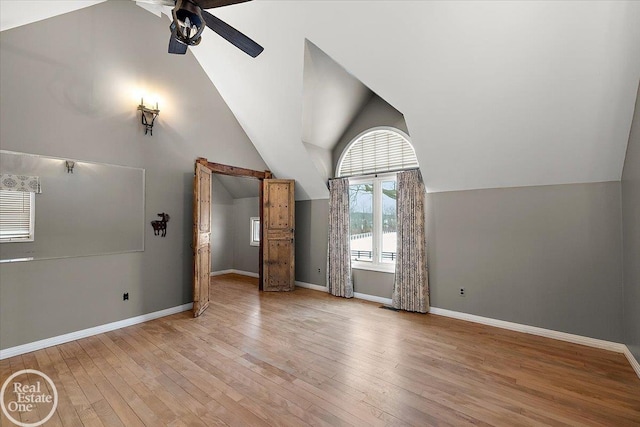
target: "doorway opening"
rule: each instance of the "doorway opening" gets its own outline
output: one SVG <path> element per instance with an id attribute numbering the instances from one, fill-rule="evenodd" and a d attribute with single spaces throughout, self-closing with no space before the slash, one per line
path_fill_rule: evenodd
<path id="1" fill-rule="evenodd" d="M 209 304 L 209 288 L 211 268 L 212 196 L 212 181 L 214 175 L 220 175 L 256 179 L 259 183 L 258 200 L 259 200 L 258 279 L 259 291 L 292 291 L 295 287 L 294 242 L 295 224 L 294 180 L 274 179 L 270 171 L 258 171 L 210 162 L 204 158 L 198 158 L 195 163 L 193 211 L 194 220 L 193 239 L 194 270 L 193 289 L 193 313 L 196 318 L 205 311 Z"/>
<path id="2" fill-rule="evenodd" d="M 261 182 L 254 178 L 250 178 L 213 174 L 211 182 L 211 275 L 215 276 L 227 273 L 236 273 L 257 278 L 259 277 L 259 258 L 261 234 L 260 229 L 260 204 L 259 195 Z"/>

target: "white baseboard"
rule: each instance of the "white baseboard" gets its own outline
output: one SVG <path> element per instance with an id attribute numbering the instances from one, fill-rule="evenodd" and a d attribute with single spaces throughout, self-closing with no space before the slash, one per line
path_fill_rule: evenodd
<path id="1" fill-rule="evenodd" d="M 244 275 L 246 276 L 258 278 L 260 274 L 256 273 L 250 272 L 234 269 L 226 269 L 228 270 L 223 270 L 211 272 L 209 276 L 215 276 L 227 274 L 235 274 Z"/>
<path id="2" fill-rule="evenodd" d="M 640 379 L 640 364 L 636 358 L 633 355 L 627 346 L 625 346 L 624 351 L 624 353 L 632 367 Z"/>
<path id="3" fill-rule="evenodd" d="M 210 273 L 210 276 L 217 276 L 226 274 L 230 274 L 234 273 L 234 270 L 232 269 L 228 269 L 226 270 L 214 271 Z"/>
<path id="4" fill-rule="evenodd" d="M 625 344 L 613 342 L 572 334 L 547 329 L 504 321 L 495 319 L 478 316 L 466 313 L 452 311 L 435 307 L 431 307 L 429 313 L 487 325 L 519 332 L 531 334 L 573 343 L 616 352 L 624 354 L 640 379 L 640 364 Z"/>
<path id="5" fill-rule="evenodd" d="M 33 342 L 5 349 L 0 351 L 0 360 L 27 353 L 72 341 L 91 336 L 144 322 L 189 310 L 193 308 L 193 302 L 146 314 L 98 326 L 77 331 Z"/>
<path id="6" fill-rule="evenodd" d="M 433 307 L 431 307 L 429 313 L 473 322 L 529 334 L 536 335 L 569 342 L 607 350 L 616 352 L 623 353 L 626 348 L 625 344 L 618 343 L 587 337 L 542 328 L 495 319 Z"/>
<path id="7" fill-rule="evenodd" d="M 257 273 L 250 272 L 239 270 L 234 269 L 233 272 L 233 273 L 241 275 L 249 276 L 250 277 L 259 278 L 259 274 Z"/>
<path id="8" fill-rule="evenodd" d="M 328 292 L 328 290 L 326 286 L 317 285 L 299 281 L 295 281 L 295 285 L 299 287 L 310 289 L 323 292 Z"/>
<path id="9" fill-rule="evenodd" d="M 390 306 L 392 305 L 392 299 L 388 298 L 384 298 L 382 297 L 354 292 L 354 297 L 356 298 L 365 300 L 373 302 L 379 303 Z"/>
<path id="10" fill-rule="evenodd" d="M 640 379 L 640 365 L 626 345 L 618 343 L 556 331 L 464 313 L 439 308 L 431 307 L 428 313 L 487 325 L 519 332 L 546 337 L 616 352 L 624 354 Z M 0 351 L 0 360 L 87 337 L 160 318 L 192 309 L 194 303 L 189 303 L 118 321 L 57 336 L 9 348 Z M 384 304 L 391 305 L 391 299 L 358 293 L 354 293 L 355 298 Z M 296 286 L 324 292 L 328 292 L 326 287 L 304 282 L 296 281 Z M 253 277 L 258 277 L 255 273 L 232 270 L 227 270 L 223 272 L 212 272 L 211 276 L 230 273 L 242 274 Z"/>
<path id="11" fill-rule="evenodd" d="M 392 301 L 391 299 L 360 293 L 354 292 L 354 298 L 365 300 L 382 304 L 391 305 Z M 299 287 L 315 290 L 323 292 L 328 292 L 327 287 L 308 283 L 299 281 L 296 281 L 295 284 Z"/>

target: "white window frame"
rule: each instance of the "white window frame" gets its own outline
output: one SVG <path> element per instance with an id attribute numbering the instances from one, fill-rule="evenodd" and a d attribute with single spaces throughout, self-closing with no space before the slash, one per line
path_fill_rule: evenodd
<path id="1" fill-rule="evenodd" d="M 11 243 L 30 242 L 34 241 L 35 237 L 35 194 L 36 193 L 32 192 L 27 193 L 30 198 L 29 225 L 28 236 L 6 237 L 0 236 L 0 243 Z M 21 192 L 16 192 L 8 190 L 0 190 L 1 192 L 14 193 L 19 193 L 24 196 L 25 193 Z"/>
<path id="2" fill-rule="evenodd" d="M 259 246 L 260 244 L 260 218 L 258 217 L 251 217 L 250 220 L 250 246 Z M 255 228 L 257 224 L 257 235 L 255 232 Z M 257 241 L 256 239 L 257 236 Z"/>
<path id="3" fill-rule="evenodd" d="M 336 177 L 358 177 L 362 174 L 371 175 L 377 173 L 387 173 L 407 169 L 411 169 L 418 166 L 417 155 L 408 135 L 400 129 L 389 126 L 376 126 L 368 129 L 362 132 L 352 139 L 343 150 L 338 160 L 336 170 Z M 348 173 L 344 171 L 343 163 L 347 156 L 356 145 L 360 143 L 362 139 L 377 132 L 385 132 L 395 134 L 405 141 L 406 146 L 410 151 L 414 161 L 409 161 L 405 164 L 404 162 L 396 168 L 385 167 L 384 165 L 389 160 L 383 155 L 379 158 L 375 159 L 375 169 L 373 163 L 369 164 L 369 169 L 358 173 Z M 367 157 L 371 157 L 371 153 L 367 150 Z M 378 164 L 379 160 L 382 163 Z"/>
<path id="4" fill-rule="evenodd" d="M 397 173 L 379 173 L 381 174 L 366 175 L 354 177 L 349 177 L 349 186 L 353 185 L 369 183 L 373 183 L 373 206 L 372 257 L 372 261 L 363 261 L 351 260 L 351 265 L 353 269 L 367 270 L 390 273 L 395 273 L 395 262 L 382 262 L 381 257 L 383 233 L 382 226 L 382 182 L 397 181 Z"/>

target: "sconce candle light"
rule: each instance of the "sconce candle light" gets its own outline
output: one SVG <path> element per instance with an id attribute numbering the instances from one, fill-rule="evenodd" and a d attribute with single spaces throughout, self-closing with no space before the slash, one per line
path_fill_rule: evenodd
<path id="1" fill-rule="evenodd" d="M 155 109 L 145 106 L 143 98 L 141 98 L 141 102 L 137 109 L 141 112 L 141 122 L 145 127 L 145 136 L 148 132 L 152 136 L 152 130 L 154 122 L 160 111 L 158 107 L 158 103 L 156 102 Z"/>
<path id="2" fill-rule="evenodd" d="M 65 166 L 67 170 L 67 173 L 73 173 L 74 168 L 75 166 L 75 162 L 70 160 L 66 160 L 65 162 Z"/>

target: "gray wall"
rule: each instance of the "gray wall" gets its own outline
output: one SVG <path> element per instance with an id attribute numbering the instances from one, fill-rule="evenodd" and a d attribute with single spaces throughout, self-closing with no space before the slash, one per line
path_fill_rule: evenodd
<path id="1" fill-rule="evenodd" d="M 480 190 L 429 194 L 427 211 L 428 219 L 428 256 L 432 306 L 617 342 L 622 341 L 622 257 L 620 239 L 620 182 Z M 465 287 L 465 297 L 458 296 L 460 287 Z"/>
<path id="2" fill-rule="evenodd" d="M 231 177 L 231 182 L 227 179 L 221 180 L 220 175 L 212 174 L 212 196 L 211 219 L 212 230 L 211 239 L 211 271 L 216 272 L 234 269 L 258 274 L 259 268 L 259 246 L 250 246 L 250 217 L 260 217 L 259 197 L 248 197 L 234 198 L 227 188 L 230 182 L 241 185 L 247 180 Z M 250 180 L 249 184 L 253 187 L 258 187 L 258 180 Z"/>
<path id="3" fill-rule="evenodd" d="M 327 244 L 328 240 L 328 218 L 329 208 L 328 199 L 297 201 L 295 205 L 295 219 L 296 223 L 295 240 L 295 277 L 297 281 L 326 287 Z"/>
<path id="4" fill-rule="evenodd" d="M 624 306 L 623 313 L 624 341 L 638 361 L 640 361 L 640 88 L 639 90 L 635 108 L 635 112 L 628 145 L 622 178 L 622 210 L 623 232 L 624 269 Z"/>
<path id="5" fill-rule="evenodd" d="M 146 169 L 145 252 L 17 263 L 0 265 L 0 348 L 6 348 L 186 303 L 192 300 L 191 280 L 192 274 L 192 188 L 194 159 L 200 155 L 216 162 L 264 171 L 266 166 L 222 98 L 191 54 L 180 56 L 166 54 L 169 20 L 155 17 L 128 1 L 109 1 L 92 7 L 3 32 L 0 39 L 0 139 L 3 149 L 138 167 Z M 140 100 L 135 90 L 145 88 L 161 95 L 160 111 L 152 136 L 144 135 L 136 107 Z M 156 219 L 158 211 L 171 214 L 166 238 L 154 237 L 149 222 Z M 146 37 L 133 37 L 125 28 L 134 28 Z M 122 292 L 130 292 L 130 301 L 122 302 Z"/>
<path id="6" fill-rule="evenodd" d="M 233 224 L 234 212 L 234 200 L 225 187 L 219 180 L 217 175 L 213 173 L 212 178 L 211 211 L 211 272 L 233 269 L 233 256 L 234 234 Z"/>
<path id="7" fill-rule="evenodd" d="M 394 273 L 352 269 L 352 277 L 354 289 L 354 292 L 369 295 L 376 296 L 389 299 L 392 298 L 392 294 L 395 275 Z"/>
<path id="8" fill-rule="evenodd" d="M 620 182 L 497 189 L 440 193 L 428 193 L 427 198 L 428 257 L 432 306 L 457 311 L 617 342 L 622 341 L 622 256 L 620 240 L 621 215 Z M 303 225 L 310 220 L 308 205 L 314 202 L 297 202 L 297 279 L 324 286 L 324 282 L 313 281 L 310 259 L 315 258 L 318 265 L 326 261 L 326 244 L 315 246 L 306 237 Z M 391 299 L 394 274 L 353 270 L 354 291 Z M 320 236 L 327 233 L 326 219 L 321 225 L 316 219 L 314 226 Z M 459 297 L 460 287 L 465 287 L 466 296 Z"/>
<path id="9" fill-rule="evenodd" d="M 259 246 L 250 246 L 250 217 L 260 217 L 259 198 L 251 197 L 253 198 L 242 198 L 234 200 L 233 210 L 233 268 L 237 270 L 254 273 L 258 274 L 259 268 Z"/>

